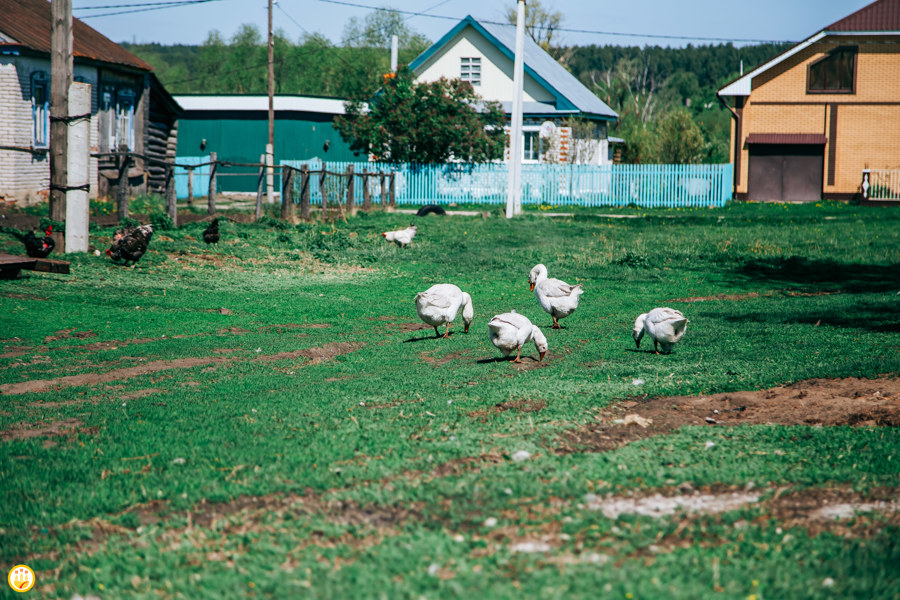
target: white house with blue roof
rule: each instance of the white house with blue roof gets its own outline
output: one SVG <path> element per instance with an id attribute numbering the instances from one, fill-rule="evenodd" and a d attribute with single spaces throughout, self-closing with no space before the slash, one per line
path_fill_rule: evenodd
<path id="1" fill-rule="evenodd" d="M 607 127 L 618 118 L 617 114 L 530 38 L 526 36 L 524 53 L 523 142 L 523 162 L 606 164 L 612 162 Z M 481 22 L 468 15 L 409 65 L 419 81 L 430 82 L 442 78 L 468 80 L 482 99 L 500 102 L 510 118 L 514 86 L 513 77 L 516 26 Z M 572 130 L 565 121 L 571 117 L 577 117 L 593 125 L 586 136 L 574 140 Z M 509 147 L 504 158 L 509 159 Z"/>

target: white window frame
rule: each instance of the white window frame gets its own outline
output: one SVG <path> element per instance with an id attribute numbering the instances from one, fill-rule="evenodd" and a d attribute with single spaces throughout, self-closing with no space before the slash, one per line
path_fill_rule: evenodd
<path id="1" fill-rule="evenodd" d="M 460 57 L 460 80 L 467 81 L 473 86 L 481 86 L 481 57 Z"/>
<path id="2" fill-rule="evenodd" d="M 49 148 L 50 100 L 50 79 L 48 73 L 41 71 L 37 71 L 32 74 L 31 83 L 32 118 L 33 122 L 32 131 L 32 147 L 37 148 Z"/>
<path id="3" fill-rule="evenodd" d="M 523 127 L 522 140 L 522 159 L 523 163 L 540 163 L 543 151 L 543 146 L 540 134 L 540 127 Z M 529 139 L 533 142 L 529 145 Z"/>
<path id="4" fill-rule="evenodd" d="M 123 143 L 130 150 L 134 150 L 134 114 L 137 95 L 131 87 L 119 87 L 107 84 L 100 87 L 99 100 L 101 116 L 100 121 L 101 151 L 116 152 Z"/>

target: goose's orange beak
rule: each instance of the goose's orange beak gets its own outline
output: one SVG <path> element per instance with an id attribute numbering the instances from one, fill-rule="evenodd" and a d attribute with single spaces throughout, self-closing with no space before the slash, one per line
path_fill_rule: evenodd
<path id="1" fill-rule="evenodd" d="M 545 355 L 546 355 L 546 351 L 539 353 L 539 360 L 542 362 Z"/>
<path id="2" fill-rule="evenodd" d="M 529 282 L 530 286 L 530 290 L 533 291 L 534 289 L 535 283 L 530 281 Z"/>

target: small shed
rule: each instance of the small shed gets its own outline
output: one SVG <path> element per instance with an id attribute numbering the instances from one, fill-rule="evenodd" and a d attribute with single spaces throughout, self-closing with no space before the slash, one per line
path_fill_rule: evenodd
<path id="1" fill-rule="evenodd" d="M 204 156 L 215 151 L 218 160 L 236 163 L 258 163 L 265 151 L 268 138 L 268 97 L 264 95 L 177 95 L 174 99 L 185 111 L 180 119 L 177 152 L 178 157 Z M 336 116 L 344 114 L 344 99 L 291 95 L 275 95 L 274 100 L 274 164 L 284 160 L 304 160 L 316 158 L 326 161 L 357 161 L 366 159 L 354 154 L 332 125 Z M 231 167 L 219 170 L 218 189 L 225 192 L 252 192 L 257 188 L 256 169 L 249 167 Z"/>

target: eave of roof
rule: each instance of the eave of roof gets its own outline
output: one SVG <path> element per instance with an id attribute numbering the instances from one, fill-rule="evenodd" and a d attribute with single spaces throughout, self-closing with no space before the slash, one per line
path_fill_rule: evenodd
<path id="1" fill-rule="evenodd" d="M 13 41 L 2 45 L 9 48 L 20 47 L 49 55 L 51 48 L 51 4 L 45 0 L 0 0 L 0 32 Z M 78 19 L 72 18 L 73 42 L 73 57 L 83 59 L 129 67 L 143 71 L 153 71 L 153 67 Z"/>
<path id="2" fill-rule="evenodd" d="M 268 97 L 264 95 L 174 95 L 174 99 L 186 112 L 197 111 L 268 111 Z M 286 111 L 307 112 L 329 114 L 345 114 L 344 100 L 329 98 L 298 96 L 277 95 L 273 97 L 275 111 Z"/>
<path id="3" fill-rule="evenodd" d="M 525 72 L 556 97 L 556 110 L 577 112 L 592 116 L 616 119 L 619 117 L 612 109 L 593 94 L 576 78 L 567 71 L 532 40 L 526 36 L 524 66 Z M 432 58 L 466 27 L 471 26 L 504 54 L 510 61 L 515 61 L 514 46 L 514 27 L 510 33 L 503 26 L 482 24 L 468 14 L 448 32 L 416 58 L 409 66 L 414 73 Z"/>
<path id="4" fill-rule="evenodd" d="M 736 78 L 718 90 L 717 96 L 749 96 L 752 90 L 752 79 L 815 43 L 828 36 L 871 36 L 900 35 L 900 0 L 878 0 L 839 20 L 813 35 L 745 74 Z"/>

